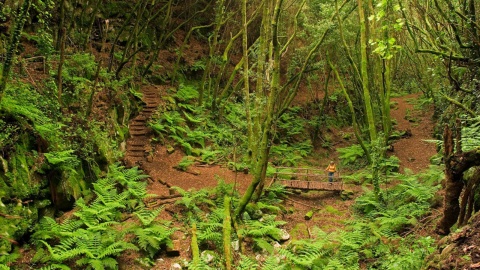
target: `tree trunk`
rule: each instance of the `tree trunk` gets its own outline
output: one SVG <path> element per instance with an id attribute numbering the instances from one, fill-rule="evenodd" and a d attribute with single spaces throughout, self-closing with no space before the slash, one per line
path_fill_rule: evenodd
<path id="1" fill-rule="evenodd" d="M 473 175 L 468 181 L 468 183 L 463 194 L 460 206 L 460 209 L 458 221 L 459 226 L 461 226 L 466 225 L 473 209 L 473 203 L 475 199 L 475 191 L 477 188 L 478 184 L 480 181 L 480 168 L 477 168 Z"/>
<path id="2" fill-rule="evenodd" d="M 364 99 L 366 113 L 369 131 L 370 139 L 372 142 L 376 140 L 377 136 L 374 115 L 372 107 L 369 85 L 368 63 L 367 50 L 367 46 L 368 38 L 367 34 L 365 13 L 363 0 L 357 0 L 358 6 L 359 19 L 360 27 L 360 45 L 361 63 L 360 67 L 361 73 L 362 84 Z"/>
<path id="3" fill-rule="evenodd" d="M 459 199 L 464 185 L 463 182 L 463 176 L 465 171 L 474 166 L 480 166 L 480 148 L 475 149 L 465 153 L 458 151 L 454 155 L 454 143 L 452 131 L 447 125 L 444 131 L 444 152 L 446 184 L 444 199 L 444 203 L 443 216 L 437 225 L 436 232 L 441 235 L 445 235 L 450 233 L 450 228 L 456 223 L 459 216 L 460 207 L 459 204 Z"/>
<path id="4" fill-rule="evenodd" d="M 261 135 L 254 148 L 250 148 L 254 153 L 255 158 L 253 161 L 254 166 L 253 173 L 253 179 L 247 190 L 241 200 L 235 212 L 235 218 L 240 219 L 244 211 L 246 206 L 250 201 L 258 185 L 264 181 L 263 168 L 268 165 L 269 145 L 270 140 L 272 137 L 271 130 L 274 119 L 275 103 L 277 100 L 278 94 L 280 87 L 280 46 L 278 42 L 278 21 L 281 7 L 283 3 L 283 0 L 276 0 L 273 17 L 269 20 L 265 20 L 266 23 L 271 23 L 271 31 L 266 32 L 266 36 L 271 42 L 271 50 L 268 54 L 273 56 L 272 60 L 271 77 L 269 86 L 270 90 L 267 99 L 266 109 L 262 110 L 264 113 L 264 120 L 260 124 L 260 119 L 254 119 L 260 129 L 261 127 Z M 268 3 L 266 3 L 264 8 L 268 8 Z M 255 89 L 258 91 L 263 91 L 263 89 Z M 262 190 L 256 192 L 261 194 Z"/>
<path id="5" fill-rule="evenodd" d="M 62 28 L 60 32 L 60 38 L 59 36 L 60 42 L 60 58 L 57 71 L 57 88 L 58 102 L 61 109 L 63 106 L 62 96 L 63 94 L 63 78 L 62 74 L 63 66 L 65 59 L 65 47 L 66 33 L 66 29 Z"/>
<path id="6" fill-rule="evenodd" d="M 6 86 L 8 80 L 10 76 L 13 61 L 21 35 L 25 22 L 28 16 L 28 12 L 31 5 L 31 0 L 25 0 L 19 11 L 18 15 L 13 31 L 11 40 L 7 50 L 6 57 L 4 62 L 1 76 L 0 81 L 0 102 L 1 102 Z"/>
<path id="7" fill-rule="evenodd" d="M 227 270 L 231 270 L 232 268 L 232 261 L 231 240 L 231 231 L 232 227 L 231 218 L 230 212 L 231 198 L 225 195 L 224 200 L 224 211 L 223 232 L 223 244 L 224 248 L 225 268 Z"/>

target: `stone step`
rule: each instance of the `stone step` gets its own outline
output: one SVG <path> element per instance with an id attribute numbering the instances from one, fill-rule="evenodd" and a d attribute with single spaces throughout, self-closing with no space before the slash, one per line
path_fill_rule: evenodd
<path id="1" fill-rule="evenodd" d="M 131 120 L 131 122 L 134 126 L 136 124 L 139 125 L 144 125 L 147 121 L 147 117 L 143 115 L 140 115 L 135 118 Z"/>
<path id="2" fill-rule="evenodd" d="M 127 151 L 131 151 L 135 152 L 137 151 L 141 151 L 145 152 L 145 145 L 127 145 Z"/>
<path id="3" fill-rule="evenodd" d="M 145 151 L 143 150 L 141 151 L 129 151 L 127 154 L 128 157 L 144 157 L 145 155 Z"/>
<path id="4" fill-rule="evenodd" d="M 134 140 L 127 142 L 127 150 L 130 147 L 142 147 L 144 148 L 146 144 L 144 141 L 132 141 Z"/>
<path id="5" fill-rule="evenodd" d="M 156 111 L 156 108 L 146 108 L 141 111 L 144 113 L 152 113 Z"/>
<path id="6" fill-rule="evenodd" d="M 146 135 L 149 131 L 148 129 L 144 128 L 145 129 L 137 130 L 130 130 L 130 134 L 133 135 Z"/>
<path id="7" fill-rule="evenodd" d="M 129 128 L 131 130 L 142 130 L 146 129 L 146 127 L 143 123 L 142 125 L 130 125 Z"/>

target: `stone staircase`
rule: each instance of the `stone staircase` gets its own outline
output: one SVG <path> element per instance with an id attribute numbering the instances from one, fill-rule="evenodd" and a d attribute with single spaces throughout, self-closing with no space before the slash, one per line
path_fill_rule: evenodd
<path id="1" fill-rule="evenodd" d="M 153 135 L 152 129 L 147 126 L 148 121 L 161 103 L 160 91 L 160 87 L 149 86 L 142 89 L 143 95 L 142 101 L 144 102 L 143 108 L 136 117 L 130 120 L 129 127 L 130 138 L 126 141 L 126 154 L 124 160 L 127 167 L 132 167 L 137 166 L 142 167 L 142 165 L 149 158 L 152 147 L 151 146 L 150 141 Z"/>

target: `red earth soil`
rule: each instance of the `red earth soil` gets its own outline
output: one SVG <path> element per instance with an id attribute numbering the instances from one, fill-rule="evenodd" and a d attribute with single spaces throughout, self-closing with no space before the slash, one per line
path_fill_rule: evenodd
<path id="1" fill-rule="evenodd" d="M 251 175 L 233 171 L 219 165 L 206 165 L 192 166 L 185 172 L 175 168 L 184 155 L 179 148 L 168 154 L 166 146 L 159 144 L 152 144 L 151 139 L 155 136 L 146 123 L 157 107 L 162 105 L 161 96 L 165 96 L 168 85 L 146 86 L 142 88 L 145 104 L 144 108 L 137 117 L 131 120 L 130 125 L 131 138 L 127 142 L 127 150 L 125 158 L 125 163 L 130 166 L 138 166 L 150 175 L 148 189 L 150 193 L 158 195 L 153 205 L 166 205 L 166 209 L 159 218 L 174 221 L 174 216 L 180 215 L 180 208 L 173 204 L 178 195 L 169 188 L 176 185 L 185 190 L 194 189 L 211 188 L 216 186 L 219 178 L 228 183 L 236 183 L 236 188 L 242 194 L 251 182 Z M 350 207 L 354 201 L 350 200 L 342 201 L 337 194 L 332 192 L 311 191 L 291 194 L 285 201 L 284 206 L 289 214 L 283 214 L 281 219 L 288 223 L 283 227 L 295 238 L 302 238 L 309 237 L 313 228 L 318 227 L 325 231 L 333 231 L 343 226 L 343 222 L 352 215 Z M 433 126 L 431 110 L 415 110 L 412 101 L 420 97 L 420 94 L 411 94 L 406 96 L 392 99 L 394 105 L 391 111 L 391 116 L 395 119 L 397 124 L 394 128 L 399 131 L 408 131 L 411 136 L 399 140 L 394 143 L 394 155 L 400 159 L 400 171 L 408 169 L 417 173 L 429 167 L 429 157 L 435 154 L 435 145 L 424 141 L 432 138 Z M 178 231 L 174 236 L 176 248 L 179 252 L 179 256 L 173 257 L 162 254 L 153 269 L 169 269 L 172 263 L 190 258 L 190 242 L 188 231 Z M 127 255 L 122 258 L 123 269 L 133 269 L 131 258 Z M 305 220 L 304 215 L 312 209 L 319 209 L 311 220 Z M 361 192 L 361 187 L 355 186 L 346 186 L 353 191 L 357 197 Z M 344 145 L 341 136 L 334 137 L 335 144 Z M 328 160 L 316 160 L 317 164 L 327 164 Z"/>

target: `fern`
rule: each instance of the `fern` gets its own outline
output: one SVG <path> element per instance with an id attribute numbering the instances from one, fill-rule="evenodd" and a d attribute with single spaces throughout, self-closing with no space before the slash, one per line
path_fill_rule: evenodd
<path id="1" fill-rule="evenodd" d="M 259 267 L 259 265 L 255 259 L 252 259 L 246 256 L 247 255 L 240 254 L 240 260 L 238 264 L 235 269 L 240 270 L 245 270 L 258 269 Z"/>
<path id="2" fill-rule="evenodd" d="M 17 259 L 21 257 L 18 248 L 15 248 L 12 252 L 8 253 L 5 253 L 5 251 L 2 245 L 2 250 L 0 250 L 0 265 L 3 264 L 7 265 L 12 263 L 16 261 Z"/>
<path id="3" fill-rule="evenodd" d="M 199 215 L 204 212 L 199 208 L 199 205 L 215 206 L 215 203 L 209 197 L 209 193 L 206 189 L 202 189 L 198 191 L 193 190 L 189 191 L 186 191 L 178 187 L 173 187 L 173 189 L 180 193 L 183 197 L 179 200 L 177 200 L 175 204 L 179 204 L 185 206 L 188 211 L 192 212 L 196 216 L 194 217 L 200 221 L 201 221 L 202 216 Z"/>
<path id="4" fill-rule="evenodd" d="M 132 199 L 141 201 L 146 195 L 146 184 L 141 180 L 145 177 L 137 168 L 127 169 L 118 165 L 113 165 L 105 178 L 99 179 L 94 185 L 95 199 L 87 204 L 82 197 L 76 201 L 76 210 L 72 219 L 68 219 L 60 224 L 49 218 L 45 218 L 40 222 L 32 236 L 34 242 L 41 244 L 47 249 L 49 254 L 48 259 L 54 262 L 59 263 L 72 260 L 76 260 L 77 265 L 95 269 L 117 269 L 117 263 L 115 258 L 126 250 L 140 250 L 137 246 L 126 241 L 126 234 L 132 234 L 136 236 L 134 243 L 149 253 L 151 257 L 159 250 L 161 245 L 167 245 L 171 244 L 170 236 L 174 231 L 154 221 L 163 208 L 159 208 L 152 211 L 145 209 L 143 205 L 138 206 L 134 213 L 142 224 L 126 231 L 119 231 L 116 227 L 119 223 L 123 211 L 127 210 L 126 204 Z M 44 240 L 53 240 L 57 245 L 52 245 Z"/>
<path id="5" fill-rule="evenodd" d="M 147 226 L 151 224 L 157 217 L 164 208 L 162 207 L 160 207 L 154 210 L 148 210 L 142 207 L 142 208 L 135 212 L 134 213 L 138 218 L 141 221 L 142 225 Z"/>
<path id="6" fill-rule="evenodd" d="M 363 150 L 360 145 L 356 144 L 343 148 L 337 148 L 337 152 L 339 153 L 339 158 L 341 161 L 343 165 L 353 164 L 358 162 L 359 161 L 365 161 L 365 155 Z"/>
<path id="7" fill-rule="evenodd" d="M 478 148 L 480 144 L 480 140 L 478 135 L 480 132 L 480 117 L 478 117 L 471 119 L 467 119 L 466 123 L 467 122 L 472 124 L 468 125 L 464 125 L 462 128 L 461 135 L 462 148 L 461 150 L 465 151 L 469 151 Z"/>
<path id="8" fill-rule="evenodd" d="M 255 237 L 263 237 L 267 236 L 271 237 L 276 240 L 279 240 L 282 234 L 282 230 L 277 227 L 285 224 L 287 222 L 281 221 L 276 221 L 274 215 L 264 215 L 261 220 L 246 220 L 245 225 L 241 230 L 242 235 Z"/>
<path id="9" fill-rule="evenodd" d="M 191 85 L 180 84 L 179 88 L 175 94 L 173 95 L 175 99 L 182 103 L 188 102 L 199 97 L 199 93 L 198 90 Z"/>
<path id="10" fill-rule="evenodd" d="M 274 270 L 289 269 L 285 266 L 287 265 L 280 264 L 280 258 L 275 256 L 268 256 L 265 261 L 262 265 L 261 268 L 263 270 Z"/>
<path id="11" fill-rule="evenodd" d="M 136 237 L 135 241 L 137 242 L 140 248 L 148 253 L 150 258 L 153 258 L 163 245 L 171 246 L 172 244 L 171 236 L 175 230 L 174 229 L 170 229 L 165 226 L 157 224 L 151 224 L 147 227 L 135 227 L 129 231 L 133 233 Z"/>
<path id="12" fill-rule="evenodd" d="M 307 267 L 313 265 L 313 262 L 318 258 L 326 254 L 328 251 L 323 248 L 324 244 L 323 241 L 314 242 L 310 241 L 299 240 L 294 242 L 288 247 L 279 249 L 279 254 L 284 256 L 287 260 L 292 262 L 295 265 Z"/>
<path id="13" fill-rule="evenodd" d="M 39 270 L 70 270 L 70 267 L 67 266 L 62 264 L 51 264 L 51 265 L 40 268 Z"/>

